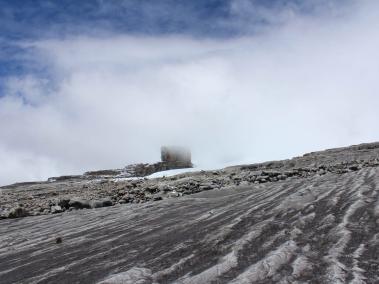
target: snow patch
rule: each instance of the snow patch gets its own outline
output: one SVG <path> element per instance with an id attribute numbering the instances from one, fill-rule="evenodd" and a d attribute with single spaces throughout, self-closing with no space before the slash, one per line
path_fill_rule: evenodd
<path id="1" fill-rule="evenodd" d="M 130 181 L 137 180 L 150 179 L 166 177 L 169 177 L 185 173 L 195 172 L 199 172 L 205 169 L 195 168 L 185 168 L 183 169 L 176 169 L 164 171 L 157 172 L 147 176 L 141 177 L 115 177 L 111 179 L 111 180 L 115 182 Z"/>
<path id="2" fill-rule="evenodd" d="M 153 178 L 157 178 L 173 176 L 185 173 L 193 172 L 197 172 L 202 170 L 203 169 L 195 168 L 186 168 L 182 169 L 176 169 L 164 171 L 157 172 L 145 177 L 151 179 Z"/>

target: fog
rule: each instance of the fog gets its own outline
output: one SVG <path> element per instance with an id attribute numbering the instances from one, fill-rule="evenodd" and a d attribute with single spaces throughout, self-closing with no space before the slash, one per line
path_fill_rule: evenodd
<path id="1" fill-rule="evenodd" d="M 309 151 L 379 140 L 379 97 L 378 93 L 379 63 L 379 5 L 370 0 L 351 3 L 338 13 L 319 13 L 315 15 L 288 14 L 268 17 L 281 20 L 261 30 L 241 36 L 223 38 L 195 37 L 179 35 L 139 36 L 111 33 L 100 37 L 80 35 L 58 39 L 26 41 L 20 43 L 35 63 L 46 65 L 49 76 L 34 74 L 15 76 L 5 81 L 5 96 L 0 97 L 0 185 L 18 181 L 39 180 L 52 176 L 79 173 L 93 169 L 118 168 L 137 162 L 152 162 L 160 160 L 160 145 L 182 145 L 191 148 L 194 162 L 199 168 L 218 168 L 228 165 L 289 158 Z M 250 29 L 245 16 L 234 25 L 240 25 L 242 29 Z"/>

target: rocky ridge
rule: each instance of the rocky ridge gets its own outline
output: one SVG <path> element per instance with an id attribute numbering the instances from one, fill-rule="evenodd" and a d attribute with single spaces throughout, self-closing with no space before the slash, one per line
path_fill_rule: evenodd
<path id="1" fill-rule="evenodd" d="M 65 212 L 20 218 L 7 218 L 0 220 L 0 283 L 101 283 L 105 284 L 126 283 L 160 284 L 169 283 L 189 284 L 226 283 L 379 283 L 379 143 L 372 143 L 311 153 L 288 160 L 237 166 L 215 171 L 190 173 L 158 179 L 144 179 L 130 180 L 106 178 L 88 180 L 77 178 L 51 182 L 17 185 L 2 189 L 2 196 L 17 205 L 22 202 L 24 206 L 16 207 L 14 214 L 24 215 L 31 212 L 26 205 L 31 200 L 50 202 L 49 211 L 66 207 Z M 132 198 L 127 204 L 124 195 Z M 153 203 L 154 197 L 163 197 Z"/>
<path id="2" fill-rule="evenodd" d="M 183 167 L 183 164 L 167 165 L 163 162 L 150 165 L 146 164 L 131 165 L 121 170 L 107 170 L 87 172 L 83 175 L 50 178 L 47 182 L 22 183 L 0 188 L 0 219 L 42 215 L 60 213 L 80 209 L 87 209 L 111 206 L 119 204 L 140 203 L 178 197 L 214 189 L 222 190 L 237 186 L 246 186 L 283 181 L 289 179 L 307 178 L 329 174 L 343 174 L 360 170 L 360 169 L 379 166 L 379 143 L 369 143 L 348 147 L 310 153 L 287 160 L 236 166 L 214 171 L 203 171 L 181 174 L 176 176 L 151 179 L 142 178 L 129 180 L 130 177 L 141 177 L 162 170 Z"/>

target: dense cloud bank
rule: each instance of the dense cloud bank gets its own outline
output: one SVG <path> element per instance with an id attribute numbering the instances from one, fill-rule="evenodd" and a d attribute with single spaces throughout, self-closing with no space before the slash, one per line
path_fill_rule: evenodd
<path id="1" fill-rule="evenodd" d="M 81 35 L 62 38 L 21 41 L 17 44 L 27 52 L 24 56 L 33 64 L 44 67 L 43 72 L 39 72 L 12 76 L 3 81 L 4 96 L 0 98 L 0 184 L 26 180 L 42 179 L 59 174 L 80 173 L 86 170 L 119 167 L 135 162 L 151 162 L 159 159 L 159 147 L 164 144 L 178 144 L 191 147 L 195 164 L 204 167 L 219 167 L 230 164 L 285 158 L 315 149 L 379 140 L 377 122 L 379 118 L 378 106 L 379 40 L 379 5 L 369 1 L 351 2 L 334 13 L 319 13 L 315 16 L 273 10 L 267 17 L 280 19 L 257 34 L 229 38 L 196 37 L 175 35 L 139 36 L 111 33 L 101 37 Z M 241 24 L 240 29 L 249 29 L 249 25 Z M 235 1 L 239 6 L 248 1 Z M 246 15 L 240 17 L 243 24 L 246 20 Z"/>

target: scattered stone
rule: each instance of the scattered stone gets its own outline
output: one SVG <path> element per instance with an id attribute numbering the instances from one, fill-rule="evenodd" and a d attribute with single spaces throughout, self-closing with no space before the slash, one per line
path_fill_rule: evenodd
<path id="1" fill-rule="evenodd" d="M 362 159 L 357 158 L 361 153 L 354 153 L 354 146 L 343 159 L 336 161 L 325 160 L 325 155 L 311 154 L 289 160 L 269 162 L 251 165 L 233 167 L 215 171 L 202 171 L 158 179 L 117 180 L 125 170 L 105 171 L 100 171 L 80 176 L 74 176 L 58 178 L 47 183 L 20 183 L 7 187 L 21 190 L 22 194 L 11 191 L 2 192 L 2 200 L 0 200 L 0 218 L 16 218 L 30 215 L 51 214 L 85 208 L 99 208 L 116 204 L 135 203 L 142 203 L 148 201 L 157 201 L 167 197 L 177 197 L 207 190 L 226 188 L 232 189 L 237 186 L 265 187 L 259 184 L 272 183 L 288 179 L 300 179 L 332 173 L 337 174 L 350 173 L 368 167 L 379 167 L 379 145 L 373 153 L 363 153 Z M 23 192 L 23 187 L 39 184 L 37 191 L 30 190 Z M 142 164 L 145 170 L 149 168 L 151 164 Z M 171 162 L 173 161 L 164 161 L 163 163 Z M 164 167 L 161 163 L 158 167 Z M 58 197 L 53 199 L 54 194 Z"/>
<path id="2" fill-rule="evenodd" d="M 173 198 L 181 196 L 181 194 L 175 190 L 173 190 L 173 191 L 168 193 L 168 197 Z"/>
<path id="3" fill-rule="evenodd" d="M 156 191 L 160 191 L 159 190 L 157 186 L 150 186 L 146 188 L 145 187 L 145 191 L 147 191 L 147 192 L 152 194 L 158 192 Z"/>
<path id="4" fill-rule="evenodd" d="M 349 169 L 352 171 L 357 171 L 361 168 L 357 165 L 352 165 L 354 166 L 350 166 Z"/>
<path id="5" fill-rule="evenodd" d="M 205 184 L 201 184 L 199 187 L 200 190 L 210 190 L 215 188 L 215 186 L 211 183 L 203 183 Z"/>
<path id="6" fill-rule="evenodd" d="M 3 219 L 9 218 L 8 217 L 8 213 L 6 211 L 0 210 L 0 220 Z"/>
<path id="7" fill-rule="evenodd" d="M 134 198 L 134 195 L 130 194 L 127 194 L 123 196 L 122 199 L 123 201 L 124 199 L 125 203 L 133 202 Z"/>
<path id="8" fill-rule="evenodd" d="M 282 174 L 278 176 L 278 179 L 280 180 L 284 180 L 288 177 L 284 174 Z"/>
<path id="9" fill-rule="evenodd" d="M 61 244 L 62 242 L 62 238 L 60 237 L 56 237 L 55 241 L 57 245 L 58 244 Z"/>
<path id="10" fill-rule="evenodd" d="M 240 181 L 239 186 L 249 186 L 250 184 L 250 182 L 246 180 L 245 180 L 241 182 Z M 214 189 L 214 188 L 215 187 L 211 188 Z"/>
<path id="11" fill-rule="evenodd" d="M 160 184 L 162 185 L 158 185 L 158 190 L 162 192 L 168 192 L 172 190 L 167 184 Z"/>

